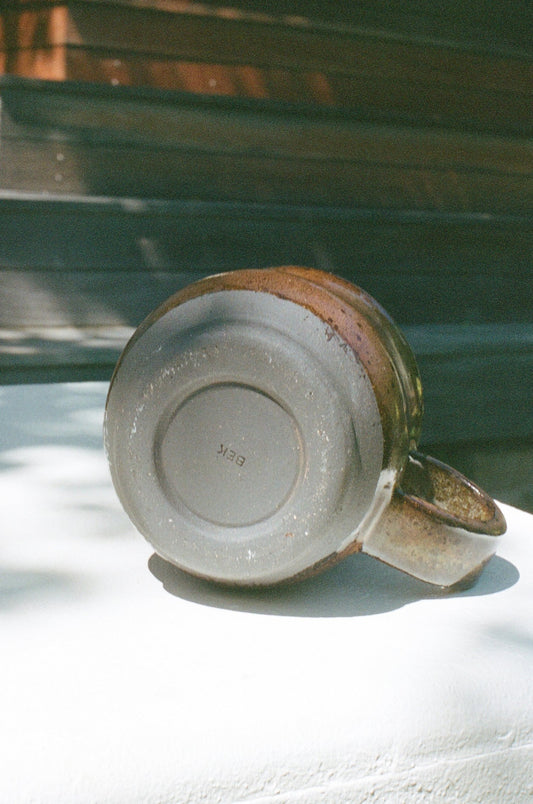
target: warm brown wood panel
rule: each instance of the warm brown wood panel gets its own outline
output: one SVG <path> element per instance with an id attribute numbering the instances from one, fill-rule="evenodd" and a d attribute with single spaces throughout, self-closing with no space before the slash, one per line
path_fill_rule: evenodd
<path id="1" fill-rule="evenodd" d="M 114 85 L 149 86 L 198 94 L 262 98 L 300 104 L 329 106 L 357 111 L 364 116 L 380 115 L 390 118 L 417 120 L 443 124 L 451 123 L 497 131 L 512 131 L 527 132 L 533 128 L 533 119 L 527 94 L 514 91 L 481 91 L 468 86 L 442 87 L 438 82 L 416 86 L 402 77 L 394 78 L 370 74 L 361 77 L 293 68 L 246 65 L 230 65 L 217 62 L 199 62 L 141 55 L 128 52 L 118 54 L 100 50 L 59 48 L 41 56 L 40 77 L 54 79 L 56 70 L 58 76 L 80 81 L 92 81 Z M 35 72 L 29 55 L 20 55 L 15 73 L 31 77 Z"/>
<path id="2" fill-rule="evenodd" d="M 8 3 L 4 11 L 0 10 L 0 49 L 2 56 L 2 72 L 27 77 L 36 77 L 46 80 L 64 80 L 68 78 L 66 40 L 68 24 L 68 8 L 64 3 L 56 5 L 39 3 L 37 5 L 27 4 Z"/>
<path id="3" fill-rule="evenodd" d="M 348 26 L 330 28 L 283 17 L 219 14 L 211 6 L 191 6 L 169 3 L 164 10 L 112 3 L 66 0 L 53 7 L 48 4 L 4 12 L 4 71 L 29 77 L 94 81 L 115 84 L 152 86 L 204 94 L 263 98 L 351 109 L 367 114 L 485 127 L 494 130 L 521 131 L 533 128 L 529 94 L 533 83 L 533 64 L 529 55 L 479 51 L 439 41 L 426 41 Z"/>

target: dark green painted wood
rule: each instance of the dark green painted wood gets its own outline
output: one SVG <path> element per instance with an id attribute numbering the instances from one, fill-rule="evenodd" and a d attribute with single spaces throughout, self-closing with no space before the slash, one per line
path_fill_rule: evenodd
<path id="1" fill-rule="evenodd" d="M 0 326 L 125 323 L 132 326 L 183 283 L 197 276 L 226 270 L 284 264 L 301 264 L 336 272 L 359 284 L 380 300 L 401 324 L 443 323 L 530 322 L 533 317 L 533 228 L 527 219 L 473 216 L 465 217 L 383 211 L 247 205 L 144 202 L 140 200 L 41 200 L 3 195 L 0 199 Z"/>

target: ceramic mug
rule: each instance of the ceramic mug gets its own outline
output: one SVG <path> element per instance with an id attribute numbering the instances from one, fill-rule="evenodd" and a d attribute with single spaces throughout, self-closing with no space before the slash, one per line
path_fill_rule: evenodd
<path id="1" fill-rule="evenodd" d="M 113 482 L 124 509 L 158 554 L 191 574 L 215 581 L 241 585 L 266 585 L 313 574 L 354 552 L 362 551 L 425 581 L 445 587 L 474 579 L 496 550 L 497 537 L 505 531 L 505 520 L 492 498 L 456 471 L 417 451 L 423 410 L 420 376 L 412 351 L 398 328 L 379 304 L 361 289 L 326 272 L 298 267 L 235 271 L 210 277 L 184 288 L 153 312 L 137 329 L 120 358 L 111 381 L 106 407 L 105 441 Z"/>

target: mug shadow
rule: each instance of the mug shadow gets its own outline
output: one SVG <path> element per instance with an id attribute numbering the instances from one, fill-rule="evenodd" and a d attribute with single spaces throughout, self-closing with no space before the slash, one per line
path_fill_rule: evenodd
<path id="1" fill-rule="evenodd" d="M 344 559 L 339 565 L 320 575 L 298 583 L 262 588 L 239 588 L 220 585 L 190 576 L 154 553 L 148 561 L 149 570 L 169 594 L 191 602 L 222 609 L 267 615 L 322 618 L 367 616 L 389 612 L 420 600 L 440 598 L 490 595 L 502 591 L 516 584 L 520 576 L 516 566 L 499 556 L 492 558 L 475 584 L 462 591 L 447 591 L 411 577 L 368 556 L 359 554 Z"/>

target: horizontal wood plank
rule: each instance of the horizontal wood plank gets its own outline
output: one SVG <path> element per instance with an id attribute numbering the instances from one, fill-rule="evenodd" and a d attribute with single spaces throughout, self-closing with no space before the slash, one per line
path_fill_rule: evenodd
<path id="1" fill-rule="evenodd" d="M 168 199 L 183 198 L 211 200 L 270 202 L 327 205 L 340 204 L 380 208 L 511 214 L 528 214 L 531 201 L 531 181 L 528 176 L 481 169 L 433 168 L 415 165 L 392 164 L 386 165 L 370 161 L 345 161 L 334 157 L 318 159 L 312 157 L 297 160 L 287 157 L 232 155 L 132 147 L 120 147 L 5 139 L 1 142 L 0 186 L 5 189 L 40 192 L 142 197 Z"/>
<path id="2" fill-rule="evenodd" d="M 437 128 L 382 125 L 335 113 L 313 114 L 278 104 L 237 103 L 222 99 L 197 99 L 186 95 L 86 87 L 6 79 L 0 80 L 0 93 L 2 100 L 2 135 L 9 140 L 45 140 L 74 143 L 133 144 L 154 148 L 178 148 L 232 155 L 238 154 L 285 156 L 294 158 L 337 159 L 443 170 L 484 170 L 530 176 L 533 171 L 533 150 L 528 139 L 486 135 Z"/>
<path id="3" fill-rule="evenodd" d="M 421 41 L 443 41 L 459 43 L 475 50 L 504 48 L 529 50 L 531 45 L 530 29 L 533 23 L 533 9 L 527 1 L 515 3 L 511 13 L 503 13 L 500 0 L 470 0 L 467 6 L 462 0 L 442 0 L 437 4 L 428 4 L 426 0 L 368 0 L 360 0 L 356 3 L 340 3 L 336 0 L 278 0 L 275 5 L 269 0 L 230 0 L 210 0 L 210 3 L 188 4 L 190 12 L 219 16 L 229 16 L 244 20 L 253 19 L 264 22 L 319 27 L 343 31 L 364 28 L 397 37 L 416 38 Z M 182 0 L 112 0 L 115 5 L 169 11 L 183 8 Z M 78 0 L 85 3 L 106 4 L 111 0 Z"/>
<path id="4" fill-rule="evenodd" d="M 434 128 L 418 129 L 364 123 L 334 114 L 302 115 L 284 106 L 192 100 L 190 96 L 102 89 L 9 79 L 0 82 L 2 100 L 0 186 L 5 189 L 119 196 L 212 199 L 422 209 L 463 212 L 527 213 L 531 210 L 533 150 L 529 141 L 518 138 L 471 134 Z"/>
<path id="5" fill-rule="evenodd" d="M 471 0 L 467 7 L 461 0 L 443 0 L 436 6 L 428 5 L 426 0 L 412 0 L 408 5 L 402 0 L 359 0 L 354 4 L 339 3 L 333 0 L 279 0 L 275 5 L 269 0 L 210 0 L 206 3 L 186 2 L 180 0 L 69 0 L 71 5 L 100 6 L 112 5 L 121 7 L 218 17 L 266 23 L 349 31 L 366 28 L 393 36 L 462 43 L 466 47 L 491 49 L 504 47 L 518 49 L 522 47 L 526 49 L 531 45 L 529 31 L 533 18 L 533 11 L 527 2 L 515 3 L 512 14 L 503 14 L 499 0 Z M 7 0 L 7 6 L 16 4 L 20 7 L 45 8 L 64 0 Z"/>
<path id="6" fill-rule="evenodd" d="M 216 13 L 215 7 L 187 7 L 179 4 L 162 9 L 113 3 L 71 2 L 54 5 L 24 6 L 4 12 L 3 36 L 0 40 L 5 72 L 51 80 L 85 80 L 117 84 L 152 86 L 195 93 L 271 99 L 351 109 L 389 119 L 397 118 L 526 133 L 531 130 L 530 93 L 533 71 L 531 54 L 485 53 L 447 43 L 390 35 L 385 31 L 349 26 L 326 27 L 285 16 Z"/>
<path id="7" fill-rule="evenodd" d="M 442 274 L 451 279 L 457 275 L 510 276 L 517 282 L 527 279 L 532 269 L 533 231 L 530 220 L 490 216 L 444 216 L 439 214 L 381 211 L 349 208 L 172 201 L 168 202 L 121 198 L 43 198 L 42 194 L 25 195 L 0 193 L 0 267 L 11 269 L 81 271 L 189 271 L 191 265 L 205 272 L 288 263 L 310 264 L 339 273 L 362 271 L 369 276 L 407 274 L 412 277 Z"/>
<path id="8" fill-rule="evenodd" d="M 95 49 L 136 53 L 198 62 L 266 66 L 359 76 L 373 75 L 420 84 L 450 85 L 456 89 L 466 87 L 471 89 L 529 93 L 532 64 L 525 52 L 519 56 L 498 55 L 497 50 L 485 53 L 426 39 L 422 42 L 407 37 L 392 37 L 375 29 L 336 26 L 329 29 L 287 17 L 281 19 L 243 15 L 204 13 L 177 6 L 174 11 L 120 5 L 114 2 L 96 3 L 63 0 L 47 7 L 8 7 L 4 12 L 4 34 L 0 43 L 5 51 L 40 49 L 61 45 L 73 48 Z"/>
<path id="9" fill-rule="evenodd" d="M 123 51 L 119 53 L 107 50 L 59 47 L 20 51 L 10 57 L 9 69 L 0 67 L 0 71 L 48 80 L 72 80 L 124 86 L 155 87 L 162 89 L 200 94 L 267 99 L 313 106 L 338 107 L 364 115 L 393 120 L 446 125 L 463 125 L 470 128 L 497 132 L 526 134 L 533 129 L 533 122 L 529 107 L 529 97 L 516 91 L 481 91 L 468 87 L 441 87 L 438 83 L 413 87 L 411 83 L 401 78 L 393 79 L 370 73 L 362 78 L 333 73 L 320 73 L 292 68 L 246 65 L 234 65 L 150 56 Z"/>
<path id="10" fill-rule="evenodd" d="M 89 4 L 71 6 L 64 43 L 71 46 L 98 47 L 117 50 L 140 50 L 145 54 L 176 56 L 195 60 L 237 64 L 255 64 L 363 76 L 369 73 L 395 79 L 400 72 L 405 80 L 429 84 L 429 75 L 438 83 L 515 92 L 529 92 L 528 73 L 531 77 L 531 65 L 521 59 L 499 58 L 493 53 L 490 58 L 451 47 L 446 48 L 370 35 L 345 33 L 336 29 L 333 34 L 327 34 L 307 26 L 273 25 L 222 17 L 181 14 L 176 25 L 166 13 L 143 13 L 140 9 L 101 5 L 94 14 Z"/>

